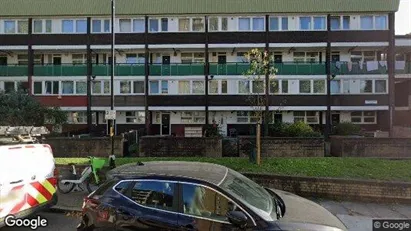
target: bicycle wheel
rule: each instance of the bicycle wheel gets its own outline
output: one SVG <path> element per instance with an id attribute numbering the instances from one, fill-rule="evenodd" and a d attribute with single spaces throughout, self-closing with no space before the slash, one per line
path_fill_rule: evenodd
<path id="1" fill-rule="evenodd" d="M 62 183 L 61 180 L 58 180 L 57 184 L 57 188 L 60 193 L 65 194 L 69 193 L 74 189 L 75 185 L 74 183 L 66 182 L 67 183 Z"/>
<path id="2" fill-rule="evenodd" d="M 91 175 L 86 179 L 85 185 L 86 183 L 86 187 L 89 193 L 91 193 L 98 189 L 99 185 L 96 182 L 95 178 L 93 174 L 89 174 Z"/>

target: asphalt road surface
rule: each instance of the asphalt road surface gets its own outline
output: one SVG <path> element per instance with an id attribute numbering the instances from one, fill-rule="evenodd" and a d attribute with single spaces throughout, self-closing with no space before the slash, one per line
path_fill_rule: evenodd
<path id="1" fill-rule="evenodd" d="M 38 216 L 43 219 L 47 219 L 48 225 L 45 227 L 41 227 L 35 230 L 44 231 L 71 231 L 76 230 L 76 228 L 78 224 L 80 219 L 76 216 L 70 215 L 68 216 L 67 214 L 63 213 L 49 213 L 43 212 L 45 213 L 40 213 L 34 217 Z M 27 227 L 25 228 L 19 227 L 2 227 L 4 228 L 0 228 L 0 231 L 31 231 L 34 230 Z"/>

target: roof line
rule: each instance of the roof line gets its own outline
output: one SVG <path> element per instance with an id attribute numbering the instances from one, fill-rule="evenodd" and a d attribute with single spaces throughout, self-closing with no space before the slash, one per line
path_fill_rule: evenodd
<path id="1" fill-rule="evenodd" d="M 217 185 L 218 186 L 220 186 L 227 176 L 228 174 L 228 170 L 229 170 L 226 166 L 225 169 L 226 167 L 226 172 L 223 178 Z"/>

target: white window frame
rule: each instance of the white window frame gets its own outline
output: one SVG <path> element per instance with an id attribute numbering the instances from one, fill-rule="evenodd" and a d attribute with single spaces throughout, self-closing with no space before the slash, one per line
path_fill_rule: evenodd
<path id="1" fill-rule="evenodd" d="M 188 111 L 184 112 L 181 112 L 180 116 L 180 120 L 182 124 L 205 124 L 205 112 L 199 111 Z M 195 121 L 199 119 L 202 121 Z"/>
<path id="2" fill-rule="evenodd" d="M 33 19 L 32 24 L 32 33 L 35 34 L 52 34 L 53 32 L 53 20 L 51 19 Z M 42 25 L 42 31 L 40 32 L 35 32 L 35 21 L 41 21 Z M 46 31 L 47 20 L 48 21 L 52 22 L 51 23 L 51 31 L 49 32 Z"/>
<path id="3" fill-rule="evenodd" d="M 87 112 L 85 111 L 70 111 L 69 113 L 68 111 L 68 116 L 67 120 L 69 124 L 87 124 Z M 81 118 L 82 119 L 78 122 L 75 122 L 74 119 L 74 114 L 77 114 L 77 118 Z"/>
<path id="4" fill-rule="evenodd" d="M 145 112 L 143 111 L 125 111 L 120 113 L 123 115 L 124 115 L 124 123 L 127 124 L 145 124 Z M 126 120 L 131 119 L 133 120 L 133 122 L 129 122 Z M 127 113 L 133 113 L 133 115 L 127 115 Z"/>
<path id="5" fill-rule="evenodd" d="M 158 92 L 154 93 L 151 92 L 151 84 L 149 84 L 149 93 L 151 95 L 168 95 L 170 91 L 169 82 L 168 80 L 149 80 L 149 83 L 152 82 L 158 82 L 159 87 Z M 162 83 L 165 82 L 166 82 L 168 87 L 167 88 L 167 93 L 163 93 L 162 88 Z"/>
<path id="6" fill-rule="evenodd" d="M 91 94 L 94 95 L 109 95 L 111 93 L 110 90 L 111 87 L 110 80 L 104 79 L 102 80 L 94 80 L 91 82 L 100 82 L 100 93 L 95 93 L 93 90 L 93 84 L 91 87 Z M 108 86 L 109 91 L 106 93 L 104 92 L 106 83 Z"/>
<path id="7" fill-rule="evenodd" d="M 95 34 L 104 34 L 111 33 L 111 19 L 105 18 L 92 18 L 91 21 L 91 26 L 90 24 L 91 28 L 90 33 Z M 94 27 L 93 22 L 94 21 L 98 21 L 96 20 L 100 21 L 101 25 L 100 23 L 100 32 L 93 32 Z M 109 31 L 107 32 L 104 31 L 104 25 L 105 21 L 108 21 L 109 23 Z"/>
<path id="8" fill-rule="evenodd" d="M 332 29 L 331 27 L 331 31 L 346 31 L 351 30 L 352 26 L 352 22 L 351 17 L 350 15 L 331 15 L 331 17 L 339 17 L 340 27 L 339 29 Z M 349 23 L 349 27 L 348 29 L 344 29 L 344 17 L 349 17 L 350 19 Z"/>
<path id="9" fill-rule="evenodd" d="M 208 18 L 208 23 L 209 29 L 208 27 L 209 32 L 225 32 L 229 31 L 229 17 L 221 16 L 212 16 Z M 217 20 L 217 25 L 218 23 L 217 28 L 218 26 L 217 30 L 211 30 L 210 27 L 211 23 L 210 25 L 210 19 L 213 19 L 211 18 L 216 18 Z M 227 30 L 222 30 L 222 24 L 224 17 L 227 21 Z"/>
<path id="10" fill-rule="evenodd" d="M 134 82 L 143 82 L 144 85 L 144 80 L 137 80 L 125 79 L 121 79 L 116 81 L 117 94 L 120 95 L 145 95 L 145 92 L 141 93 L 134 93 Z M 129 82 L 130 84 L 130 92 L 128 93 L 122 93 L 121 90 L 121 83 L 123 82 Z"/>
<path id="11" fill-rule="evenodd" d="M 293 123 L 295 123 L 295 119 L 296 117 L 301 118 L 303 117 L 301 116 L 295 116 L 295 112 L 304 112 L 304 118 L 303 122 L 307 124 L 319 124 L 320 122 L 319 113 L 318 111 L 314 111 L 315 112 L 315 116 L 309 116 L 308 113 L 313 111 L 295 111 L 294 113 L 293 111 Z M 316 118 L 316 122 L 310 122 L 309 123 L 308 118 Z"/>
<path id="12" fill-rule="evenodd" d="M 385 14 L 381 15 L 371 14 L 368 14 L 364 15 L 360 15 L 359 18 L 359 30 L 371 31 L 372 30 L 388 30 L 389 28 L 389 20 L 388 15 L 383 15 Z M 363 29 L 361 26 L 361 17 L 372 17 L 373 23 L 373 28 L 371 29 Z M 383 16 L 386 18 L 386 28 L 382 29 L 377 29 L 376 26 L 376 17 L 380 17 Z"/>
<path id="13" fill-rule="evenodd" d="M 197 33 L 206 31 L 205 30 L 205 18 L 203 17 L 180 17 L 178 18 L 177 19 L 177 31 L 180 32 L 185 33 L 192 32 Z M 193 19 L 202 19 L 203 25 L 203 30 L 198 31 L 194 31 L 193 28 Z M 181 31 L 180 28 L 180 19 L 188 19 L 189 21 L 189 26 L 188 31 Z"/>
<path id="14" fill-rule="evenodd" d="M 261 15 L 262 16 L 242 16 L 238 17 L 237 21 L 237 25 L 236 27 L 237 31 L 242 32 L 263 32 L 265 31 L 266 23 L 267 23 L 265 19 L 266 19 L 265 16 Z M 263 30 L 254 30 L 253 27 L 253 19 L 255 19 L 256 18 L 262 18 L 263 20 Z M 247 30 L 240 30 L 240 19 L 249 19 L 250 21 L 250 28 Z"/>
<path id="15" fill-rule="evenodd" d="M 228 80 L 224 79 L 222 80 L 211 80 L 209 83 L 209 95 L 227 95 L 228 93 L 228 87 L 229 83 Z M 217 82 L 217 93 L 214 93 L 210 92 L 210 83 L 212 82 Z M 226 82 L 227 86 L 227 92 L 223 93 L 222 90 L 223 81 L 224 82 Z"/>
<path id="16" fill-rule="evenodd" d="M 65 18 L 60 20 L 61 32 L 63 34 L 86 34 L 87 32 L 87 18 Z M 63 29 L 63 21 L 67 21 L 65 20 L 72 21 L 73 23 L 73 31 L 71 32 L 64 32 Z M 86 21 L 86 31 L 84 32 L 77 32 L 77 21 Z"/>
<path id="17" fill-rule="evenodd" d="M 29 21 L 26 19 L 3 19 L 2 21 L 1 19 L 2 25 L 2 29 L 3 27 L 2 34 L 28 34 L 29 32 L 28 30 L 27 33 L 22 33 L 18 31 L 19 24 L 18 26 L 19 21 L 23 21 L 27 23 L 27 25 Z M 6 21 L 13 21 L 14 23 L 14 32 L 12 33 L 6 33 L 6 29 L 5 24 Z"/>
<path id="18" fill-rule="evenodd" d="M 341 94 L 342 95 L 384 95 L 388 94 L 389 81 L 385 78 L 378 79 L 358 78 L 352 79 L 354 78 L 348 79 L 344 79 L 336 79 L 333 81 L 340 81 L 340 93 L 332 93 L 333 95 L 337 95 Z M 367 92 L 362 93 L 361 90 L 361 81 L 366 81 L 364 80 L 372 81 L 372 92 Z M 378 80 L 385 81 L 386 85 L 386 92 L 382 93 L 383 92 L 376 92 L 376 86 L 375 82 Z M 353 81 L 359 81 L 359 92 L 355 92 L 351 91 L 351 82 Z M 344 81 L 348 81 L 349 83 L 349 92 L 347 93 L 345 93 L 345 89 L 346 90 L 344 86 Z"/>
<path id="19" fill-rule="evenodd" d="M 361 116 L 354 116 L 354 118 L 361 118 L 361 122 L 352 122 L 352 117 L 353 119 L 352 113 L 354 112 L 350 112 L 350 121 L 355 124 L 377 124 L 377 116 L 378 118 L 377 114 L 379 114 L 375 111 L 355 111 L 357 112 L 361 112 Z M 365 118 L 374 118 L 374 122 L 365 122 Z M 373 112 L 374 114 L 374 116 L 373 117 L 369 116 L 365 116 L 365 112 L 366 113 L 369 112 Z"/>
<path id="20" fill-rule="evenodd" d="M 269 31 L 275 31 L 273 32 L 284 31 L 289 31 L 289 18 L 288 16 L 274 15 L 269 17 Z M 273 18 L 277 18 L 278 20 L 278 30 L 271 30 L 271 19 Z M 284 30 L 282 20 L 284 19 L 282 18 L 287 18 L 288 23 L 288 27 L 287 30 Z"/>
<path id="21" fill-rule="evenodd" d="M 297 30 L 302 31 L 326 31 L 327 29 L 327 16 L 325 15 L 303 15 L 298 17 L 298 21 L 297 23 L 298 25 Z M 325 28 L 323 29 L 314 29 L 314 18 L 317 17 L 321 17 L 325 18 Z M 300 18 L 304 18 L 302 17 L 310 17 L 311 23 L 311 28 L 307 29 L 301 29 L 301 22 Z"/>
<path id="22" fill-rule="evenodd" d="M 143 30 L 144 31 L 135 31 L 134 28 L 134 21 L 137 20 L 143 20 L 144 24 L 145 22 L 145 18 L 137 17 L 139 18 L 119 18 L 118 21 L 118 26 L 117 33 L 145 33 L 145 26 Z M 130 22 L 130 31 L 121 31 L 121 27 L 120 22 L 122 20 L 129 20 Z"/>

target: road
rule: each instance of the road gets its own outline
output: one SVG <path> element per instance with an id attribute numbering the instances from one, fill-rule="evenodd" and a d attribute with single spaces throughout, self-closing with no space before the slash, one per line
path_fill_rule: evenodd
<path id="1" fill-rule="evenodd" d="M 358 203 L 354 202 L 340 202 L 327 200 L 315 199 L 311 198 L 316 202 L 323 206 L 338 217 L 347 227 L 349 231 L 367 231 L 372 230 L 372 218 L 404 218 L 411 219 L 411 205 L 393 204 Z M 68 216 L 63 213 L 41 213 L 40 216 L 48 220 L 49 224 L 46 228 L 42 228 L 36 229 L 42 231 L 69 231 L 76 230 L 76 227 L 79 221 L 79 216 Z M 14 228 L 4 227 L 1 231 L 27 231 L 32 230 L 29 228 Z"/>

